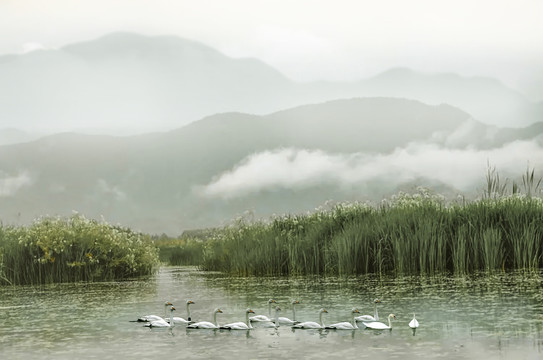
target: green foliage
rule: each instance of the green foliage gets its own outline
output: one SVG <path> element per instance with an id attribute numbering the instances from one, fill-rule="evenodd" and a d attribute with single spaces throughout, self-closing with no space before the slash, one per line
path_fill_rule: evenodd
<path id="1" fill-rule="evenodd" d="M 75 215 L 67 219 L 50 217 L 39 219 L 28 227 L 0 227 L 0 284 L 37 284 L 57 282 L 112 280 L 150 274 L 155 270 L 158 263 L 158 251 L 148 235 L 133 232 L 128 229 L 110 225 L 106 223 L 87 219 L 80 215 Z"/>
<path id="2" fill-rule="evenodd" d="M 320 210 L 308 215 L 290 215 L 274 219 L 268 223 L 260 222 L 248 223 L 241 220 L 217 233 L 204 244 L 202 268 L 244 275 L 362 274 L 371 273 L 428 274 L 447 272 L 462 274 L 478 271 L 494 271 L 502 269 L 537 269 L 543 266 L 543 203 L 542 199 L 517 193 L 510 196 L 496 195 L 497 182 L 487 190 L 489 195 L 481 200 L 446 206 L 443 197 L 431 194 L 428 190 L 420 188 L 414 195 L 400 193 L 376 208 L 363 204 L 340 204 L 328 211 Z"/>

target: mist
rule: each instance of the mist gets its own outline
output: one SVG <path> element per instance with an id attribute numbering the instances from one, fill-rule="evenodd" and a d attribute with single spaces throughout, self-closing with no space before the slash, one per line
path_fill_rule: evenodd
<path id="1" fill-rule="evenodd" d="M 196 190 L 201 196 L 227 199 L 243 197 L 266 190 L 283 189 L 300 190 L 323 184 L 332 185 L 338 189 L 364 185 L 369 182 L 397 186 L 403 183 L 422 178 L 445 184 L 462 192 L 470 192 L 483 187 L 488 166 L 496 167 L 502 177 L 517 178 L 529 167 L 541 168 L 543 164 L 543 148 L 540 141 L 516 141 L 499 148 L 482 150 L 472 148 L 460 149 L 450 149 L 437 144 L 423 143 L 411 143 L 405 147 L 395 149 L 391 154 L 373 154 L 361 153 L 345 154 L 329 153 L 321 151 L 290 148 L 286 149 L 277 149 L 254 154 L 243 160 L 232 169 L 217 176 L 212 182 Z"/>

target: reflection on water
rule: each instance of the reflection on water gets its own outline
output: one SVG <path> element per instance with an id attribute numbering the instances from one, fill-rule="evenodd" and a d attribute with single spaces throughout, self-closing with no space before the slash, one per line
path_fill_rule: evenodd
<path id="1" fill-rule="evenodd" d="M 190 268 L 166 268 L 152 278 L 132 281 L 101 283 L 59 284 L 37 287 L 20 286 L 0 288 L 0 313 L 4 320 L 0 330 L 0 358 L 92 358 L 111 359 L 134 355 L 140 358 L 154 359 L 164 356 L 188 358 L 230 357 L 255 358 L 290 358 L 297 356 L 320 358 L 347 356 L 379 358 L 399 357 L 408 358 L 444 356 L 459 358 L 543 358 L 543 273 L 526 275 L 518 273 L 463 277 L 403 277 L 399 278 L 368 276 L 346 278 L 326 277 L 274 278 L 232 278 L 216 273 L 203 273 Z M 176 316 L 186 317 L 185 300 L 192 299 L 191 314 L 194 321 L 212 321 L 212 310 L 219 306 L 224 313 L 217 315 L 218 324 L 245 320 L 245 308 L 251 307 L 257 314 L 268 315 L 267 299 L 275 298 L 282 309 L 281 316 L 292 317 L 291 299 L 301 300 L 296 310 L 297 320 L 318 321 L 318 311 L 322 306 L 329 311 L 323 318 L 325 323 L 350 321 L 350 310 L 356 306 L 362 314 L 373 314 L 373 299 L 377 297 L 382 301 L 378 308 L 382 322 L 391 312 L 396 315 L 392 330 L 379 331 L 363 329 L 353 331 L 292 329 L 288 326 L 268 327 L 264 324 L 253 324 L 254 330 L 240 331 L 188 329 L 180 325 L 170 329 L 150 329 L 135 321 L 139 316 L 151 314 L 164 315 L 164 300 L 176 304 Z M 408 327 L 415 312 L 420 325 L 416 331 Z"/>

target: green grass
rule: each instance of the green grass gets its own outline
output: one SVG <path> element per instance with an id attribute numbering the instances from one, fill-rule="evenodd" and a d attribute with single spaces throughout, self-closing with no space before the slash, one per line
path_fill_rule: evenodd
<path id="1" fill-rule="evenodd" d="M 433 274 L 445 272 L 463 274 L 479 271 L 494 271 L 508 269 L 537 269 L 543 267 L 543 201 L 539 198 L 517 194 L 511 195 L 489 196 L 481 200 L 445 206 L 443 199 L 422 189 L 414 195 L 400 194 L 376 208 L 363 204 L 341 204 L 329 211 L 321 211 L 308 215 L 291 215 L 274 219 L 270 222 L 245 223 L 241 221 L 223 229 L 204 244 L 202 269 L 222 271 L 242 275 L 290 275 L 323 274 L 345 275 L 375 273 L 412 274 Z"/>
<path id="2" fill-rule="evenodd" d="M 75 215 L 69 218 L 45 218 L 37 220 L 30 227 L 0 227 L 0 284 L 38 284 L 58 282 L 93 281 L 115 280 L 150 274 L 154 272 L 158 265 L 158 250 L 148 235 L 134 232 L 129 229 L 87 219 L 80 215 Z"/>

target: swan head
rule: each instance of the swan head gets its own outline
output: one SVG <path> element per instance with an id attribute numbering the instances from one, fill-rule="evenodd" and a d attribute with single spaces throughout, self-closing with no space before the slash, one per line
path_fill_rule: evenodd
<path id="1" fill-rule="evenodd" d="M 351 312 L 351 313 L 355 314 L 353 313 L 360 313 L 358 309 L 354 308 L 353 308 Z"/>
<path id="2" fill-rule="evenodd" d="M 251 309 L 246 309 L 246 312 L 247 314 L 252 313 L 254 314 L 255 312 Z"/>
<path id="3" fill-rule="evenodd" d="M 389 314 L 388 318 L 390 318 L 396 320 L 396 316 L 393 314 Z"/>
<path id="4" fill-rule="evenodd" d="M 268 302 L 268 304 L 275 303 L 276 303 L 276 300 L 272 299 L 269 299 Z"/>
<path id="5" fill-rule="evenodd" d="M 292 305 L 299 304 L 300 304 L 300 301 L 298 300 L 292 300 L 291 303 Z"/>
<path id="6" fill-rule="evenodd" d="M 169 306 L 173 306 L 173 304 L 172 303 L 168 301 L 169 302 L 165 302 L 164 306 L 166 307 Z"/>
<path id="7" fill-rule="evenodd" d="M 186 303 L 187 305 L 194 304 L 196 304 L 191 300 L 187 300 Z"/>
<path id="8" fill-rule="evenodd" d="M 277 313 L 278 312 L 281 311 L 281 308 L 278 306 L 277 305 L 275 309 Z"/>
<path id="9" fill-rule="evenodd" d="M 376 298 L 375 300 L 374 298 L 374 303 L 377 303 L 375 304 L 380 303 L 381 303 L 381 300 Z"/>
<path id="10" fill-rule="evenodd" d="M 328 312 L 325 308 L 321 308 L 319 311 L 319 313 L 328 313 Z"/>
<path id="11" fill-rule="evenodd" d="M 170 311 L 175 311 L 176 310 L 174 306 L 171 306 L 170 309 Z"/>
<path id="12" fill-rule="evenodd" d="M 216 308 L 214 311 L 214 313 L 223 313 L 223 312 L 220 308 Z"/>

